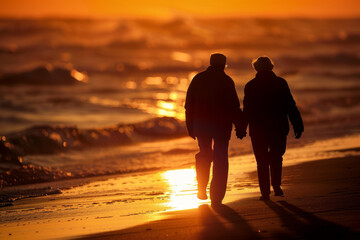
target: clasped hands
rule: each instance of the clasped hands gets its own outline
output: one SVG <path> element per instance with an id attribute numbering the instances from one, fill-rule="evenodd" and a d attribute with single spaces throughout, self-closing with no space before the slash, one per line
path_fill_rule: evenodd
<path id="1" fill-rule="evenodd" d="M 244 139 L 242 138 L 246 137 L 247 133 L 245 129 L 245 131 L 243 130 L 241 130 L 235 129 L 236 135 L 239 139 Z"/>

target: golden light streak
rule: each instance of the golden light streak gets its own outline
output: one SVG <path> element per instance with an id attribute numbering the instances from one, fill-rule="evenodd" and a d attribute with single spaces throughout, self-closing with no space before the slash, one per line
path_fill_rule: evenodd
<path id="1" fill-rule="evenodd" d="M 86 83 L 88 82 L 88 76 L 84 73 L 82 73 L 74 69 L 72 69 L 70 73 L 72 77 L 73 77 L 78 81 Z"/>
<path id="2" fill-rule="evenodd" d="M 166 78 L 166 83 L 169 84 L 174 85 L 178 84 L 178 79 L 179 78 L 170 76 Z"/>
<path id="3" fill-rule="evenodd" d="M 178 94 L 174 92 L 173 92 L 169 94 L 169 99 L 173 100 L 177 100 L 178 98 Z"/>
<path id="4" fill-rule="evenodd" d="M 192 168 L 188 169 L 183 169 L 171 170 L 167 171 L 162 174 L 164 181 L 168 183 L 170 196 L 169 201 L 165 204 L 175 210 L 180 210 L 196 208 L 200 205 L 204 203 L 204 201 L 199 200 L 196 195 L 197 193 L 196 178 L 196 174 L 195 169 Z"/>
<path id="5" fill-rule="evenodd" d="M 191 59 L 191 55 L 188 55 L 190 54 L 184 52 L 174 51 L 171 55 L 172 59 L 177 61 L 184 62 L 190 62 L 192 58 Z"/>
<path id="6" fill-rule="evenodd" d="M 162 108 L 166 110 L 174 110 L 175 108 L 175 103 L 168 102 L 162 101 L 158 101 L 158 104 L 157 105 Z"/>
<path id="7" fill-rule="evenodd" d="M 121 105 L 121 102 L 117 100 L 104 98 L 100 98 L 95 96 L 93 96 L 89 98 L 89 102 L 93 104 L 95 104 L 105 106 L 117 107 Z"/>
<path id="8" fill-rule="evenodd" d="M 159 85 L 163 83 L 163 82 L 162 78 L 158 76 L 153 76 L 155 77 L 146 77 L 145 80 L 144 80 L 142 85 L 144 86 L 151 85 Z"/>
<path id="9" fill-rule="evenodd" d="M 157 112 L 157 114 L 163 117 L 175 117 L 176 113 L 175 112 L 162 109 L 158 109 Z"/>
<path id="10" fill-rule="evenodd" d="M 128 81 L 127 83 L 126 81 L 125 87 L 129 89 L 136 89 L 137 87 L 137 83 L 133 81 Z"/>

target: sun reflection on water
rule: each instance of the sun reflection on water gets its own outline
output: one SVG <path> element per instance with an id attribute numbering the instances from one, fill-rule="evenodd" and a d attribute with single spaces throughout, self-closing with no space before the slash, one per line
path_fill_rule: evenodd
<path id="1" fill-rule="evenodd" d="M 74 69 L 72 69 L 70 73 L 72 77 L 74 77 L 77 81 L 87 83 L 88 81 L 88 76 L 84 73 L 78 71 Z"/>
<path id="2" fill-rule="evenodd" d="M 173 117 L 175 117 L 179 119 L 184 120 L 185 117 L 183 108 L 179 106 L 180 105 L 174 102 L 169 102 L 160 100 L 160 101 L 157 102 L 157 105 L 156 114 L 160 116 Z"/>
<path id="3" fill-rule="evenodd" d="M 162 173 L 163 180 L 168 183 L 169 188 L 168 192 L 170 195 L 169 202 L 165 203 L 167 207 L 169 207 L 174 210 L 182 210 L 196 208 L 200 205 L 204 203 L 204 201 L 199 200 L 196 195 L 197 191 L 196 180 L 196 174 L 195 169 L 192 168 L 188 169 L 184 169 L 170 170 Z"/>
<path id="4" fill-rule="evenodd" d="M 168 110 L 174 110 L 176 106 L 175 107 L 175 103 L 163 101 L 158 101 L 157 105 L 162 108 Z"/>

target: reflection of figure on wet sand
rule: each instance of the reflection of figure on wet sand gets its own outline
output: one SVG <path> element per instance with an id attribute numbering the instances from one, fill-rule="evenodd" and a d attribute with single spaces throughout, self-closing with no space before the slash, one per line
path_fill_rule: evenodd
<path id="1" fill-rule="evenodd" d="M 283 224 L 291 233 L 286 234 L 282 233 L 277 236 L 273 236 L 277 239 L 312 239 L 317 240 L 321 239 L 346 240 L 351 240 L 360 239 L 360 235 L 342 226 L 322 219 L 295 206 L 285 201 L 278 201 L 278 204 L 272 201 L 265 201 L 265 204 L 277 214 L 280 218 Z"/>
<path id="2" fill-rule="evenodd" d="M 203 205 L 199 206 L 199 209 L 201 221 L 204 228 L 202 232 L 200 233 L 199 240 L 220 239 L 233 240 L 237 239 L 252 240 L 260 239 L 255 230 L 253 230 L 249 224 L 235 211 L 231 208 L 222 204 L 218 204 L 211 209 L 208 205 Z"/>
<path id="3" fill-rule="evenodd" d="M 221 54 L 212 54 L 210 60 L 210 65 L 207 70 L 196 75 L 192 80 L 187 92 L 185 107 L 186 111 L 186 122 L 189 135 L 195 139 L 197 138 L 200 151 L 196 156 L 196 168 L 198 184 L 198 199 L 207 199 L 206 190 L 209 179 L 211 163 L 213 162 L 213 175 L 210 188 L 210 197 L 213 204 L 221 203 L 224 197 L 227 185 L 228 169 L 228 147 L 233 123 L 238 128 L 238 124 L 241 113 L 240 105 L 233 80 L 224 72 L 226 61 L 226 57 Z"/>
<path id="4" fill-rule="evenodd" d="M 260 57 L 253 62 L 253 66 L 257 73 L 255 78 L 247 83 L 244 90 L 244 114 L 249 126 L 249 134 L 251 138 L 254 153 L 257 163 L 258 178 L 261 194 L 261 200 L 268 200 L 270 193 L 270 175 L 272 185 L 276 196 L 282 196 L 283 192 L 281 188 L 282 157 L 286 150 L 286 140 L 289 129 L 289 119 L 294 129 L 296 139 L 300 138 L 304 129 L 302 119 L 291 93 L 286 80 L 275 75 L 273 71 L 273 62 L 267 57 Z M 247 123 L 245 123 L 239 134 L 246 130 Z"/>

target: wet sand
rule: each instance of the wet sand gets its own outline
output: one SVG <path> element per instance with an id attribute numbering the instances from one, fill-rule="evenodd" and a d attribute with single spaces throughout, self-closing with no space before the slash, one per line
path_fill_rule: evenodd
<path id="1" fill-rule="evenodd" d="M 207 204 L 200 205 L 197 209 L 165 213 L 165 219 L 160 220 L 127 229 L 86 236 L 81 239 L 205 239 L 328 239 L 360 239 L 360 158 L 356 156 L 347 156 L 343 157 L 308 162 L 284 168 L 284 187 L 285 197 L 271 197 L 271 201 L 259 201 L 257 196 L 225 204 L 219 207 L 212 207 Z M 256 174 L 251 172 L 250 177 L 255 178 Z M 357 147 L 351 151 L 360 151 Z"/>

